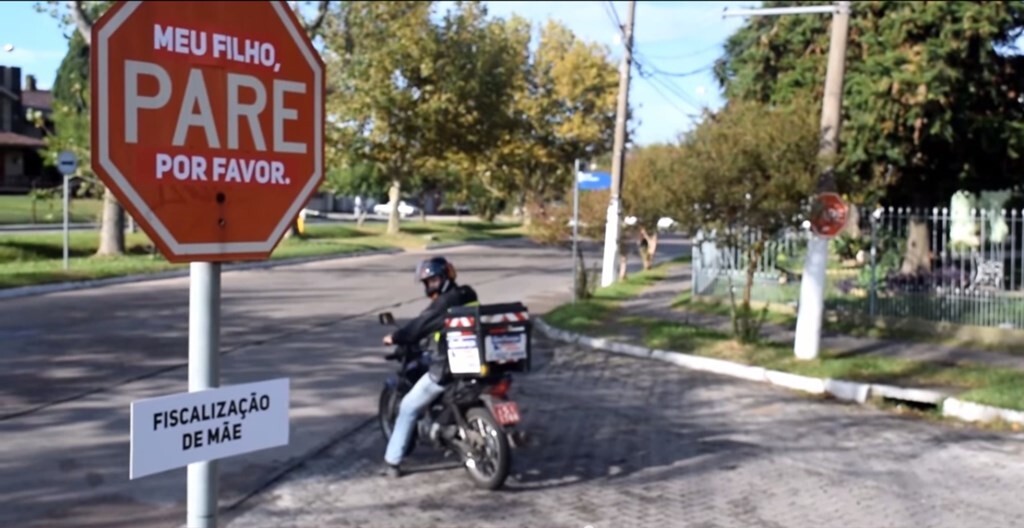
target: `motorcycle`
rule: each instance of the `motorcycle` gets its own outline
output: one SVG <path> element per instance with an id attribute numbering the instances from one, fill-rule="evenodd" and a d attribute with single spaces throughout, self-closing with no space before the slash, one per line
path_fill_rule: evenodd
<path id="1" fill-rule="evenodd" d="M 427 443 L 449 455 L 458 453 L 473 484 L 482 489 L 495 490 L 503 486 L 510 471 L 511 449 L 522 445 L 524 434 L 515 428 L 520 421 L 518 405 L 507 397 L 512 381 L 511 375 L 496 367 L 480 378 L 452 380 L 418 420 L 404 454 L 409 455 L 417 444 Z M 380 430 L 386 441 L 390 439 L 402 399 L 423 375 L 427 375 L 431 361 L 428 338 L 416 346 L 396 346 L 394 353 L 384 356 L 386 360 L 397 362 L 401 366 L 384 382 L 379 401 L 378 418 Z M 381 325 L 396 325 L 390 312 L 378 314 Z"/>

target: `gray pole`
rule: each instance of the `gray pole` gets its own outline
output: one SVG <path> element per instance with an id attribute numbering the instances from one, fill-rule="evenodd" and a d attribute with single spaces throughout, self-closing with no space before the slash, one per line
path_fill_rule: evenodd
<path id="1" fill-rule="evenodd" d="M 609 286 L 615 279 L 615 263 L 618 250 L 620 207 L 620 197 L 622 187 L 628 105 L 628 97 L 632 58 L 633 34 L 636 5 L 636 0 L 631 0 L 623 30 L 625 48 L 620 68 L 620 78 L 616 116 L 616 126 L 613 146 L 611 195 L 607 213 L 601 281 L 601 287 Z"/>
<path id="2" fill-rule="evenodd" d="M 572 284 L 573 298 L 574 303 L 577 301 L 578 295 L 577 287 L 578 281 L 577 269 L 578 265 L 578 241 L 578 224 L 579 180 L 579 159 L 574 160 L 573 189 L 573 215 L 572 238 L 572 260 L 573 280 Z"/>
<path id="3" fill-rule="evenodd" d="M 221 263 L 193 262 L 190 267 L 189 342 L 189 392 L 219 387 L 219 351 Z M 217 528 L 218 502 L 217 460 L 190 464 L 187 468 L 187 528 Z"/>
<path id="4" fill-rule="evenodd" d="M 63 181 L 63 270 L 69 270 L 69 176 L 64 174 Z"/>
<path id="5" fill-rule="evenodd" d="M 833 16 L 821 119 L 821 143 L 819 155 L 830 162 L 819 178 L 818 192 L 834 191 L 836 187 L 830 158 L 836 153 L 841 119 L 842 97 L 850 14 L 850 1 L 840 1 Z M 811 232 L 809 236 L 807 255 L 801 282 L 800 298 L 794 344 L 794 355 L 800 359 L 814 359 L 819 356 L 820 340 L 823 313 L 829 240 L 815 235 Z"/>
<path id="6" fill-rule="evenodd" d="M 870 281 L 869 312 L 873 325 L 877 312 L 877 294 L 876 271 L 876 256 L 877 252 L 876 231 L 877 220 L 873 211 L 870 218 L 871 226 L 871 243 L 870 256 L 871 260 Z"/>

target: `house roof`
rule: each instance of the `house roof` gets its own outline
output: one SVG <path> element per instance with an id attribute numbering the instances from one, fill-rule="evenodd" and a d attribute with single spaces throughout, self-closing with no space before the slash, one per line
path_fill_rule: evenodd
<path id="1" fill-rule="evenodd" d="M 48 90 L 39 90 L 37 91 L 23 91 L 21 95 L 21 101 L 23 106 L 30 108 L 41 110 L 51 110 L 52 104 L 52 92 Z"/>
<path id="2" fill-rule="evenodd" d="M 41 139 L 28 136 L 11 132 L 0 132 L 0 147 L 33 148 L 43 148 L 45 145 L 44 141 Z"/>

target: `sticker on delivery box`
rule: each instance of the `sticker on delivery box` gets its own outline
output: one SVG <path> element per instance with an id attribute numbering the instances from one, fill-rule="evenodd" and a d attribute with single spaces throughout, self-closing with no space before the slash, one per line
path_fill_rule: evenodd
<path id="1" fill-rule="evenodd" d="M 508 334 L 490 335 L 486 337 L 485 344 L 485 353 L 487 361 L 503 362 L 525 360 L 527 356 L 526 333 L 517 333 L 515 334 Z"/>

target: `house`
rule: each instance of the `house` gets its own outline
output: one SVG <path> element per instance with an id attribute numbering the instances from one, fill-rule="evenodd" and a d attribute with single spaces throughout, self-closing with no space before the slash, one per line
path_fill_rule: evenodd
<path id="1" fill-rule="evenodd" d="M 38 111 L 42 113 L 49 129 L 53 127 L 50 121 L 52 95 L 49 90 L 38 90 L 34 76 L 27 76 L 24 89 L 22 88 L 21 69 L 17 67 L 0 66 L 0 192 L 25 192 L 33 188 L 57 186 L 61 183 L 61 176 L 55 168 L 45 166 L 39 150 L 44 147 L 43 131 L 30 122 L 26 114 L 30 111 Z"/>

